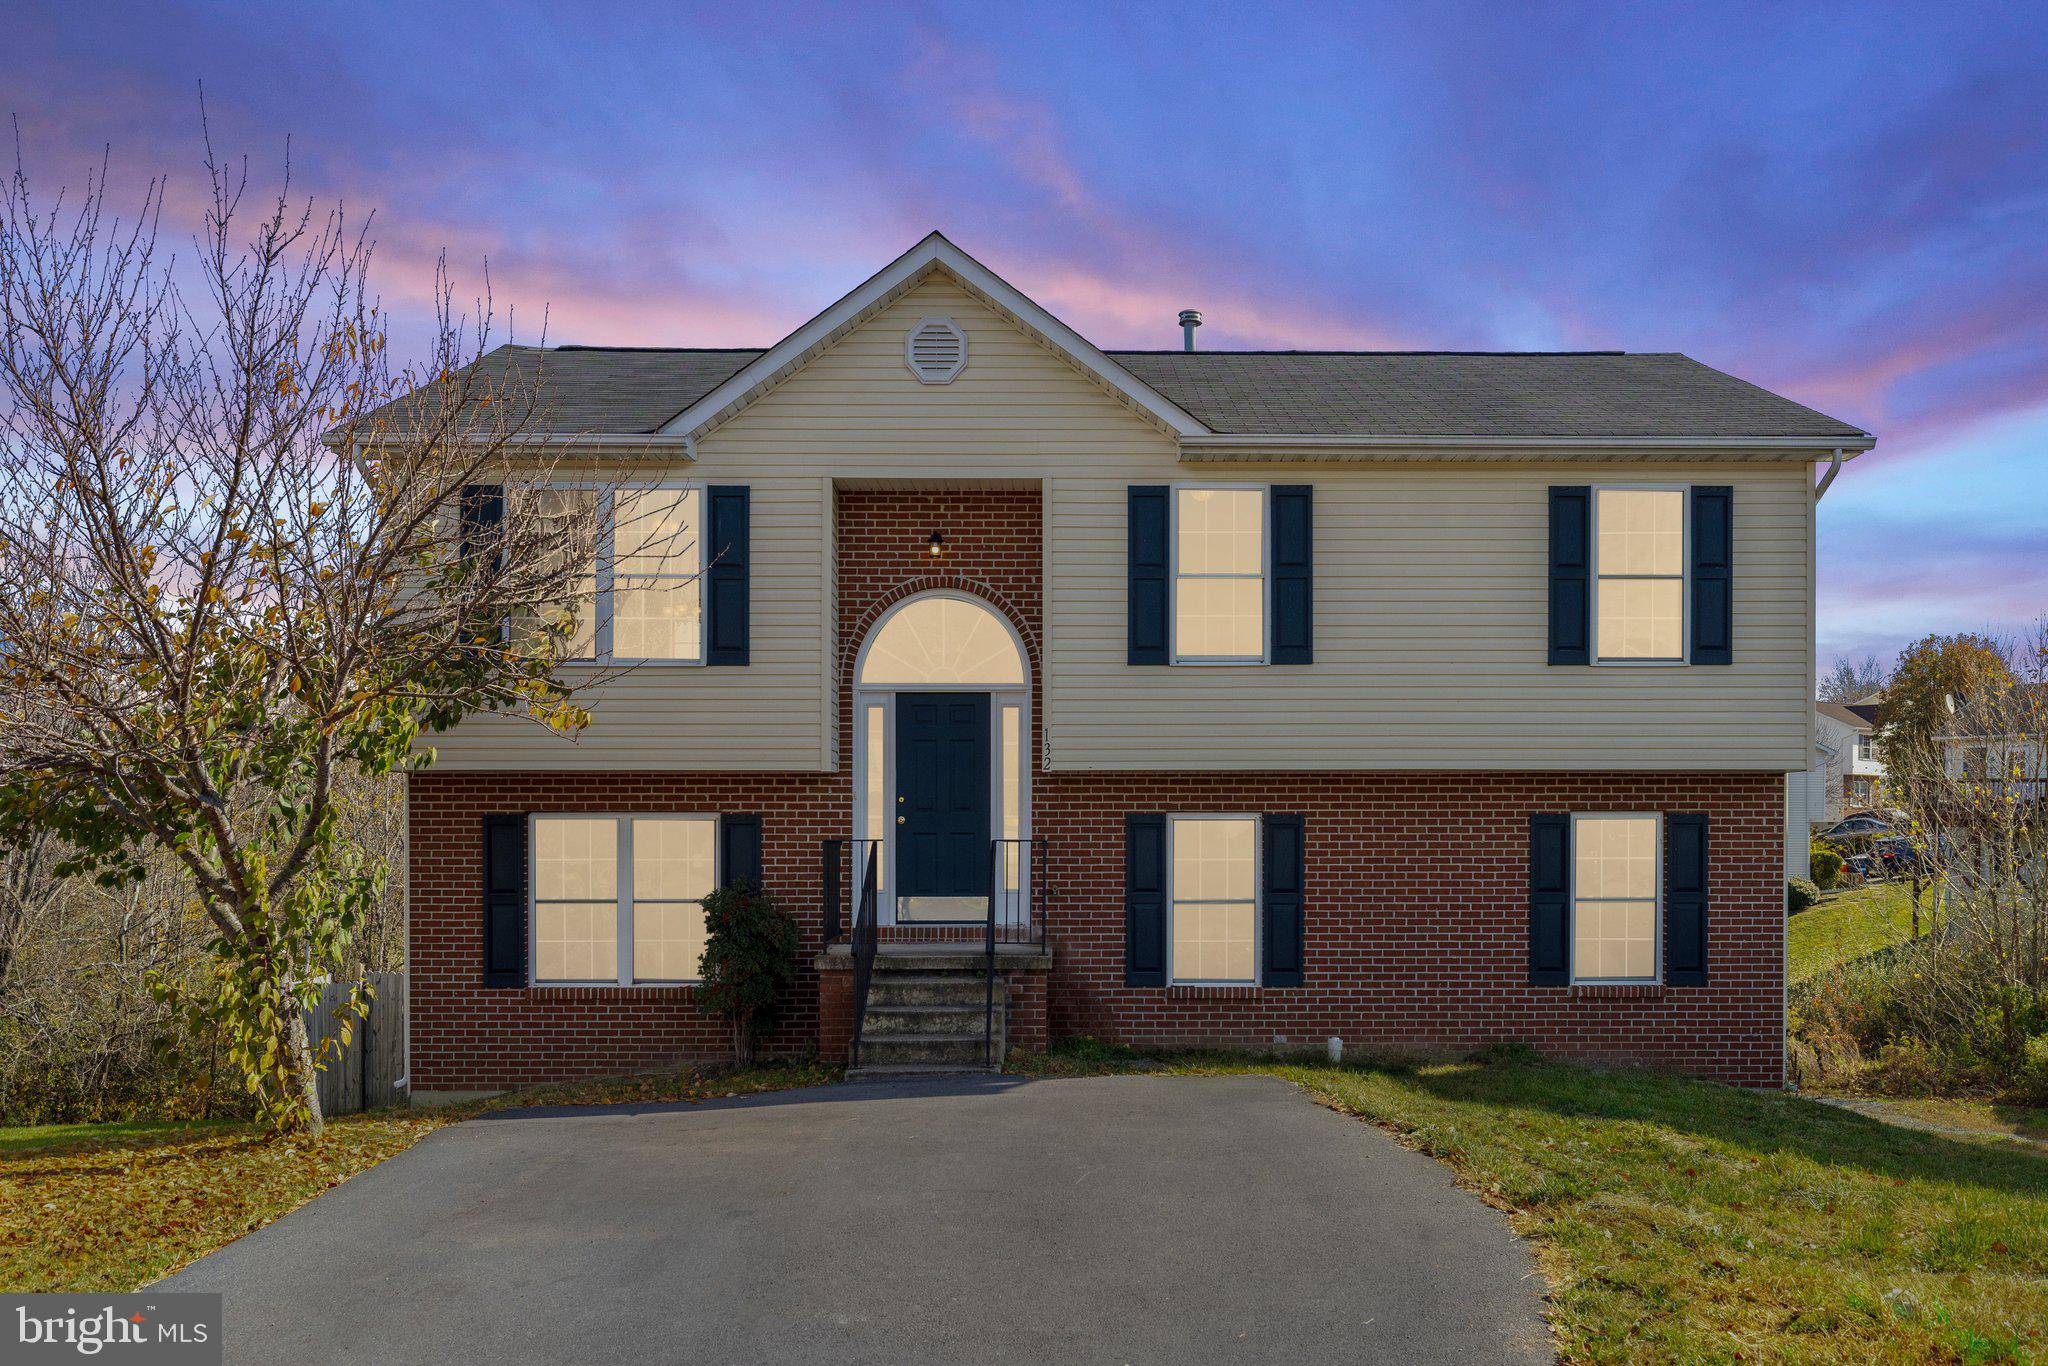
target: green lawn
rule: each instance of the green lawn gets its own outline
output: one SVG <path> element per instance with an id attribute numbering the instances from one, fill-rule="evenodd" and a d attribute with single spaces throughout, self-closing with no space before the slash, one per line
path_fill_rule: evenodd
<path id="1" fill-rule="evenodd" d="M 98 1124 L 61 1124 L 0 1127 L 0 1158 L 33 1150 L 74 1147 L 83 1143 L 121 1143 L 135 1145 L 148 1141 L 199 1135 L 233 1126 L 231 1121 L 170 1121 L 137 1120 Z"/>
<path id="2" fill-rule="evenodd" d="M 1821 903 L 1788 919 L 1788 969 L 1791 982 L 1801 982 L 1832 966 L 1866 956 L 1907 940 L 1911 930 L 1910 883 L 1878 883 L 1826 895 Z"/>
<path id="3" fill-rule="evenodd" d="M 1972 1098 L 1938 1097 L 1888 1098 L 1877 1101 L 1889 1109 L 1928 1123 L 1987 1135 L 2025 1138 L 2048 1145 L 2048 1109 L 2006 1104 Z"/>
<path id="4" fill-rule="evenodd" d="M 1605 1072 L 1516 1059 L 1422 1067 L 1329 1067 L 1197 1056 L 1167 1059 L 1164 1071 L 1265 1071 L 1298 1083 L 1323 1102 L 1377 1124 L 1453 1168 L 1459 1180 L 1529 1237 L 1553 1291 L 1548 1309 L 1565 1360 L 1577 1362 L 1823 1362 L 2040 1361 L 2048 1358 L 2048 1157 L 2014 1145 L 1914 1132 L 1784 1094 L 1756 1093 L 1642 1072 Z M 1054 1074 L 1118 1068 L 1113 1051 L 1067 1050 L 1031 1069 Z"/>
<path id="5" fill-rule="evenodd" d="M 817 1084 L 837 1078 L 836 1071 L 813 1065 L 759 1068 L 744 1072 L 710 1069 L 551 1088 L 443 1110 L 399 1110 L 335 1119 L 320 1143 L 275 1139 L 246 1124 L 185 1125 L 143 1122 L 0 1129 L 0 1292 L 127 1291 L 161 1277 L 275 1219 L 405 1148 L 435 1129 L 488 1109 L 520 1104 L 607 1104 L 706 1099 Z"/>

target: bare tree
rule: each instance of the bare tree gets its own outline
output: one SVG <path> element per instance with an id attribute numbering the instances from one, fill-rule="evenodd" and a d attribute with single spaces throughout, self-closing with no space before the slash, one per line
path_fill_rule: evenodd
<path id="1" fill-rule="evenodd" d="M 371 242 L 343 218 L 279 193 L 241 237 L 248 168 L 222 166 L 207 149 L 211 197 L 192 261 L 177 270 L 157 257 L 158 186 L 126 226 L 109 212 L 104 169 L 74 204 L 40 204 L 17 168 L 0 222 L 0 432 L 10 473 L 0 493 L 0 839 L 54 835 L 67 847 L 62 869 L 113 886 L 142 878 L 153 851 L 178 868 L 214 931 L 215 970 L 204 991 L 177 1003 L 225 1028 L 231 1060 L 264 1113 L 280 1127 L 321 1127 L 304 1015 L 384 887 L 382 860 L 337 836 L 337 795 L 349 773 L 376 777 L 426 759 L 419 739 L 479 710 L 509 710 L 565 732 L 586 724 L 586 712 L 557 667 L 589 638 L 595 545 L 612 503 L 597 472 L 551 468 L 528 435 L 541 398 L 535 378 L 487 361 L 489 299 L 460 314 L 443 274 L 428 355 L 409 370 L 388 361 L 384 318 L 368 288 Z M 530 483 L 571 487 L 522 496 Z"/>
<path id="2" fill-rule="evenodd" d="M 1859 663 L 1846 656 L 1838 656 L 1833 665 L 1819 680 L 1816 695 L 1818 700 L 1847 703 L 1859 701 L 1882 690 L 1885 685 L 1886 677 L 1874 654 L 1866 654 Z"/>
<path id="3" fill-rule="evenodd" d="M 60 854 L 56 840 L 46 832 L 40 832 L 0 849 L 0 1006 L 4 1006 L 13 983 L 15 964 L 23 946 L 50 923 L 61 899 L 62 883 L 54 871 Z"/>
<path id="4" fill-rule="evenodd" d="M 1915 924 L 1922 886 L 1933 895 L 1924 962 L 1903 998 L 1917 1032 L 1932 1040 L 1966 1040 L 1975 1051 L 2019 1069 L 2027 1063 L 2029 1033 L 2048 1012 L 2048 627 L 2018 649 L 1973 636 L 1968 643 L 1965 668 L 1931 659 L 1919 670 L 1954 689 L 1901 714 L 1887 729 L 1887 793 L 1910 817 L 1915 856 Z"/>

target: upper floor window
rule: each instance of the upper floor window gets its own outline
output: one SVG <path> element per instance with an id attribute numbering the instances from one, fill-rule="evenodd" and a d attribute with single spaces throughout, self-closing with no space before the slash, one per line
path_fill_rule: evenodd
<path id="1" fill-rule="evenodd" d="M 1686 662 L 1686 493 L 1685 489 L 1595 488 L 1594 539 L 1595 655 L 1600 662 L 1681 663 Z"/>
<path id="2" fill-rule="evenodd" d="M 703 598 L 703 495 L 700 487 L 660 485 L 601 490 L 571 487 L 540 487 L 528 491 L 542 517 L 589 520 L 595 534 L 589 569 L 560 613 L 571 621 L 567 658 L 629 662 L 702 663 L 704 659 Z"/>
<path id="3" fill-rule="evenodd" d="M 1173 515 L 1173 648 L 1175 662 L 1264 662 L 1267 650 L 1266 593 L 1266 489 L 1258 488 L 1183 487 L 1175 489 Z"/>
<path id="4" fill-rule="evenodd" d="M 1872 737 L 1867 734 L 1860 734 L 1856 737 L 1855 746 L 1855 757 L 1857 761 L 1868 762 L 1873 759 L 1873 746 Z"/>

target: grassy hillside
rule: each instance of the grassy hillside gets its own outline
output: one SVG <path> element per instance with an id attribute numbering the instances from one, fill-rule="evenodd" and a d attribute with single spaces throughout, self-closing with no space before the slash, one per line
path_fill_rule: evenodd
<path id="1" fill-rule="evenodd" d="M 1788 971 L 1791 982 L 1799 983 L 1832 966 L 1866 956 L 1908 939 L 1911 927 L 1910 884 L 1899 882 L 1870 885 L 1827 895 L 1819 905 L 1791 917 L 1788 926 Z"/>

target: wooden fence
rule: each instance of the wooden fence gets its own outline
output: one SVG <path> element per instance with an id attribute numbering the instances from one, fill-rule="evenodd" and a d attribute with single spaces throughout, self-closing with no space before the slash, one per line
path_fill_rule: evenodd
<path id="1" fill-rule="evenodd" d="M 405 1077 L 407 1001 L 407 978 L 404 972 L 369 973 L 365 979 L 375 994 L 366 1017 L 355 1022 L 350 1043 L 319 1072 L 318 1086 L 323 1115 L 331 1116 L 406 1104 L 408 1095 L 398 1084 Z M 348 998 L 352 983 L 330 983 L 323 988 L 319 1005 L 307 1013 L 307 1030 L 316 1051 L 326 1038 L 338 1037 L 340 1030 L 332 1012 Z"/>

